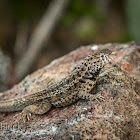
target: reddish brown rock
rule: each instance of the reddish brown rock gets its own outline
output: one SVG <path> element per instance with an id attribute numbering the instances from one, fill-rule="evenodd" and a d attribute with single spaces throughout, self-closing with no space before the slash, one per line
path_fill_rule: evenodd
<path id="1" fill-rule="evenodd" d="M 81 61 L 85 57 L 89 54 L 91 54 L 104 48 L 107 48 L 115 52 L 116 52 L 117 56 L 112 65 L 107 65 L 104 69 L 112 66 L 116 67 L 116 71 L 112 72 L 108 75 L 100 79 L 97 83 L 96 90 L 92 91 L 98 94 L 102 94 L 105 98 L 105 100 L 100 102 L 100 103 L 96 101 L 92 102 L 81 100 L 67 107 L 59 108 L 54 108 L 45 114 L 40 116 L 38 115 L 33 115 L 31 120 L 25 124 L 19 122 L 18 126 L 14 126 L 13 122 L 14 120 L 13 116 L 19 113 L 1 114 L 0 117 L 1 128 L 0 135 L 0 139 L 13 139 L 17 137 L 20 139 L 58 139 L 62 139 L 66 140 L 71 139 L 97 139 L 106 140 L 110 139 L 117 140 L 125 140 L 130 139 L 137 140 L 139 139 L 140 117 L 140 104 L 139 106 L 140 98 L 140 46 L 137 46 L 134 42 L 126 44 L 113 44 L 97 45 L 93 45 L 82 47 L 52 62 L 47 66 L 41 69 L 26 77 L 22 82 L 15 86 L 10 90 L 0 94 L 2 99 L 8 99 L 30 94 L 39 90 L 49 87 L 52 83 L 57 82 L 63 78 L 71 72 Z"/>

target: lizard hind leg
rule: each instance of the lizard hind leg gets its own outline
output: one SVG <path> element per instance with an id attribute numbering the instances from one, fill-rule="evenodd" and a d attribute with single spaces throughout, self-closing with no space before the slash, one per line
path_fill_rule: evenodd
<path id="1" fill-rule="evenodd" d="M 28 106 L 23 109 L 21 113 L 22 118 L 24 122 L 29 121 L 31 116 L 31 114 L 39 114 L 39 115 L 43 114 L 47 112 L 51 109 L 52 105 L 51 104 L 48 100 L 44 100 L 44 101 L 31 105 Z"/>

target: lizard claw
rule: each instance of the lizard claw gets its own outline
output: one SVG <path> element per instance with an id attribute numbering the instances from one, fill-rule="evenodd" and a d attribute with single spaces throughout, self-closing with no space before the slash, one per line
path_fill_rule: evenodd
<path id="1" fill-rule="evenodd" d="M 98 94 L 95 99 L 96 101 L 100 103 L 99 99 L 100 100 L 104 101 L 106 99 L 100 94 Z"/>
<path id="2" fill-rule="evenodd" d="M 29 121 L 31 117 L 31 113 L 28 113 L 28 116 L 26 113 L 27 120 Z"/>

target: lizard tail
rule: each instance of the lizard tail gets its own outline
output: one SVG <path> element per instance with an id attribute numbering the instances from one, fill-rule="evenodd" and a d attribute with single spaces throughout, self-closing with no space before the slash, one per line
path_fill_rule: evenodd
<path id="1" fill-rule="evenodd" d="M 15 108 L 14 108 L 14 103 L 15 101 L 14 100 L 0 101 L 0 112 L 14 112 L 14 111 L 18 111 L 18 110 L 15 110 Z M 20 110 L 20 109 L 19 109 Z"/>

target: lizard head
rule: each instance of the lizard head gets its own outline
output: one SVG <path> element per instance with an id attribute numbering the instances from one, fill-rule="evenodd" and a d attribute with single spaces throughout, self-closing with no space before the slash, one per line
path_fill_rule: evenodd
<path id="1" fill-rule="evenodd" d="M 102 68 L 108 63 L 112 61 L 112 58 L 113 60 L 116 56 L 115 53 L 111 51 L 108 49 L 104 49 L 92 55 L 87 56 L 85 59 L 85 63 L 87 63 L 87 66 L 88 70 L 92 73 L 94 73 L 101 70 L 101 68 Z"/>
<path id="2" fill-rule="evenodd" d="M 94 56 L 96 60 L 96 56 L 98 60 L 99 58 L 101 61 L 102 62 L 106 64 L 106 63 L 111 62 L 111 60 L 115 58 L 116 57 L 115 52 L 110 51 L 112 50 L 106 49 L 104 49 L 92 55 L 93 56 Z"/>

